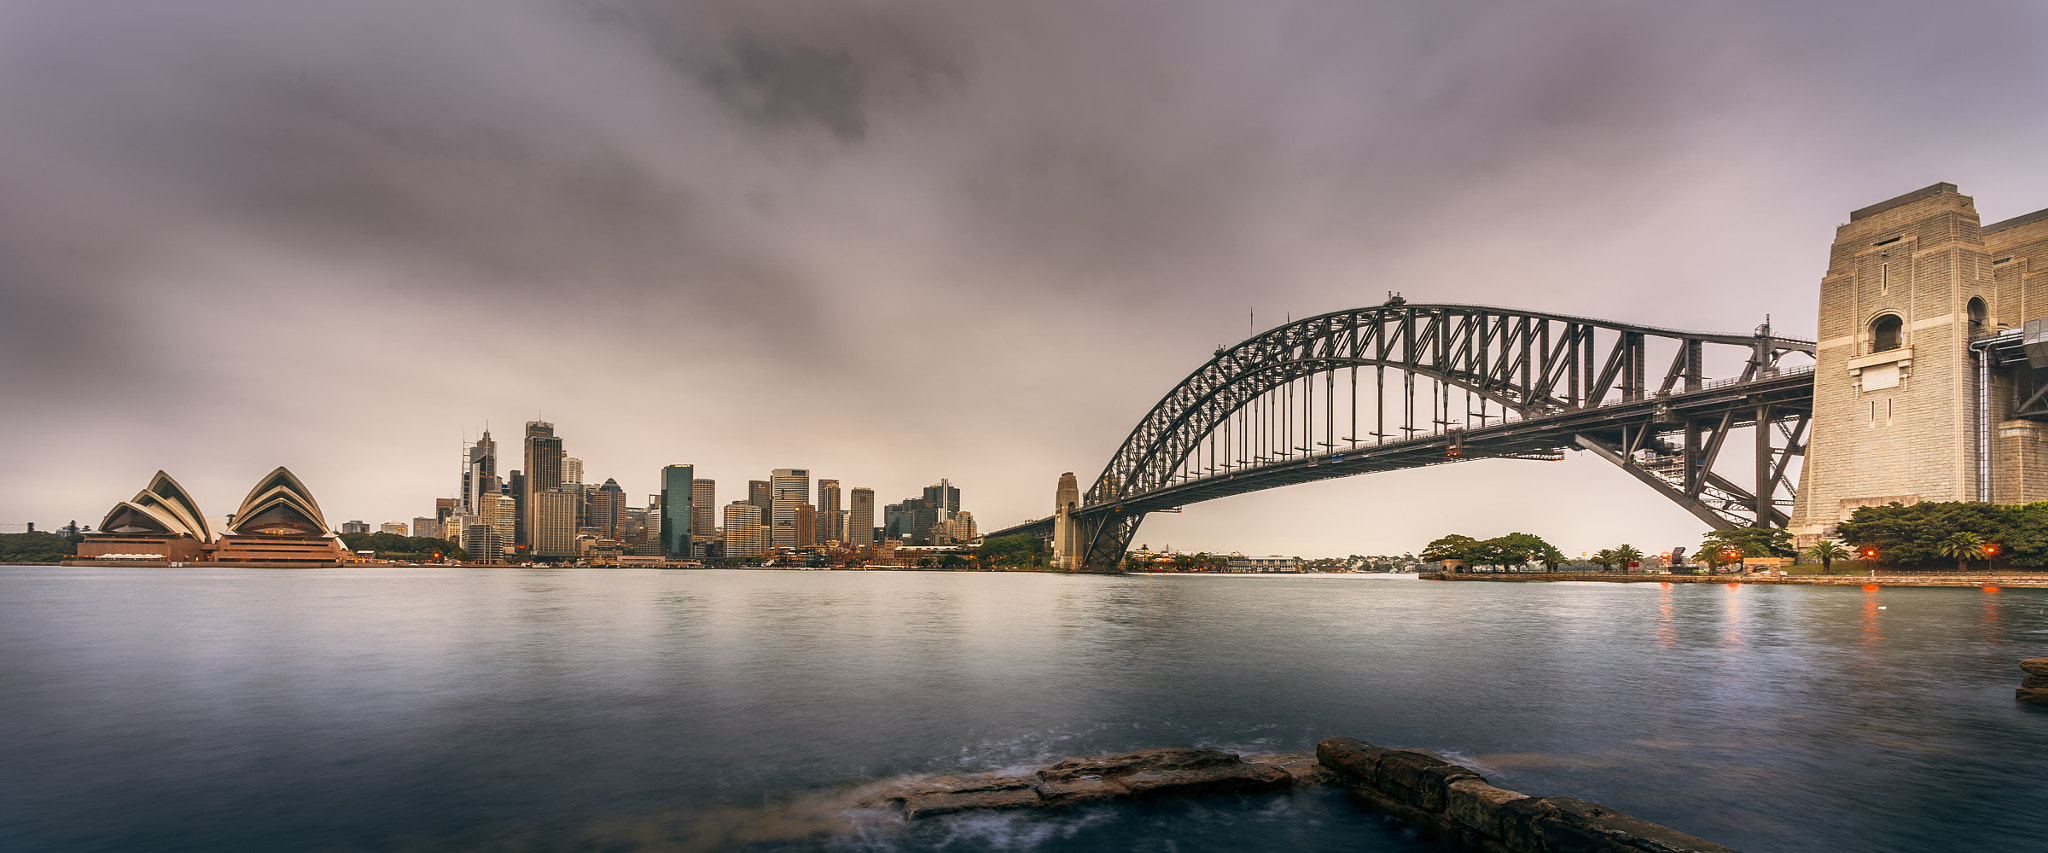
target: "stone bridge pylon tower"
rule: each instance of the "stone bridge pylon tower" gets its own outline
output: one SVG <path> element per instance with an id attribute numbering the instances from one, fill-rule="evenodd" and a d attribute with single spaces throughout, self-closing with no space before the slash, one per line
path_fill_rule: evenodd
<path id="1" fill-rule="evenodd" d="M 2023 327 L 2035 327 L 2048 345 L 2048 211 L 1982 226 L 1972 200 L 1952 184 L 1940 183 L 1854 212 L 1838 230 L 1820 290 L 1811 441 L 1805 459 L 1790 527 L 1803 547 L 1833 534 L 1834 526 L 1862 506 L 1929 501 L 1984 501 L 2011 504 L 2048 498 L 2048 410 L 2037 411 L 2048 346 L 2028 347 Z"/>
<path id="2" fill-rule="evenodd" d="M 1053 520 L 1053 556 L 1055 568 L 1074 570 L 1081 568 L 1085 559 L 1087 544 L 1081 528 L 1081 524 L 1074 514 L 1080 505 L 1080 493 L 1076 476 L 1072 471 L 1061 474 L 1058 482 Z"/>

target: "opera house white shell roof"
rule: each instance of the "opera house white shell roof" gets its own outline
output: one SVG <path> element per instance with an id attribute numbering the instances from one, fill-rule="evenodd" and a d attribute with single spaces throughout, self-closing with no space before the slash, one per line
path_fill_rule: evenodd
<path id="1" fill-rule="evenodd" d="M 214 536 L 203 515 L 184 489 L 164 471 L 158 471 L 145 489 L 129 500 L 118 503 L 104 516 L 99 526 L 100 533 L 138 536 L 189 536 L 202 542 L 211 542 Z"/>
<path id="2" fill-rule="evenodd" d="M 301 481 L 286 468 L 279 466 L 259 481 L 232 517 L 226 533 L 236 535 L 327 535 L 330 531 L 317 504 Z"/>

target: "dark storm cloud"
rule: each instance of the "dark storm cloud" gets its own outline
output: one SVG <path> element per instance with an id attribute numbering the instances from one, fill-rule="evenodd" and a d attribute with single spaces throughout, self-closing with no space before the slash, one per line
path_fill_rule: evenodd
<path id="1" fill-rule="evenodd" d="M 756 413 L 787 398 L 816 402 L 864 453 L 927 429 L 901 397 L 1005 387 L 956 430 L 917 441 L 920 452 L 977 463 L 984 443 L 1033 448 L 1031 459 L 988 461 L 984 478 L 1088 468 L 1145 406 L 1257 309 L 1262 319 L 1352 306 L 1398 288 L 1417 298 L 1539 307 L 1675 325 L 1746 329 L 1779 279 L 1742 278 L 1729 228 L 1813 229 L 1794 241 L 1813 259 L 1835 213 L 1984 165 L 2006 181 L 2023 180 L 1994 145 L 2043 141 L 2039 8 L 2031 4 L 1504 2 L 1073 3 L 370 0 L 322 4 L 193 0 L 182 2 L 0 4 L 0 356 L 0 391 L 57 394 L 78 412 L 113 401 L 165 411 L 206 411 L 255 393 L 229 386 L 240 341 L 316 340 L 290 363 L 349 386 L 353 401 L 473 425 L 495 394 L 561 395 L 505 405 L 619 406 L 637 420 L 699 424 L 706 447 L 777 441 Z M 4 425 L 56 439 L 60 429 L 13 409 Z M 1084 382 L 1064 359 L 1120 366 Z M 428 378 L 365 384 L 367 369 Z M 1740 281 L 1725 295 L 1697 281 Z"/>
<path id="2" fill-rule="evenodd" d="M 829 53 L 795 45 L 777 47 L 765 43 L 750 33 L 734 36 L 728 60 L 712 67 L 702 78 L 724 104 L 749 119 L 767 124 L 817 124 L 845 142 L 857 142 L 867 134 L 867 119 L 862 101 L 862 80 L 852 58 L 844 53 Z"/>

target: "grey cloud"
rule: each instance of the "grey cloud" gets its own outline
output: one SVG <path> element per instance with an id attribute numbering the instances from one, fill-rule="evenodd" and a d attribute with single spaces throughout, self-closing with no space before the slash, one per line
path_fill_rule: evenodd
<path id="1" fill-rule="evenodd" d="M 749 32 L 734 37 L 727 59 L 704 73 L 703 80 L 723 103 L 745 118 L 767 124 L 816 124 L 844 142 L 858 142 L 866 136 L 868 124 L 860 74 L 852 58 L 844 52 L 828 52 L 797 45 L 776 46 L 768 44 Z"/>

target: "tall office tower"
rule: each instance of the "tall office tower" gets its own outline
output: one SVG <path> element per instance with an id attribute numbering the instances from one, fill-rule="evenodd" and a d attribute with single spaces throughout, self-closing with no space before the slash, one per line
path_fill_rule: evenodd
<path id="1" fill-rule="evenodd" d="M 532 555 L 542 557 L 568 557 L 576 555 L 576 495 L 558 488 L 532 493 L 530 506 L 532 513 Z"/>
<path id="2" fill-rule="evenodd" d="M 541 421 L 533 421 L 526 424 L 524 442 L 525 483 L 524 492 L 527 496 L 526 505 L 522 507 L 522 519 L 526 528 L 524 534 L 527 538 L 519 543 L 533 547 L 538 545 L 533 539 L 536 513 L 532 499 L 533 495 L 559 488 L 562 484 L 562 460 L 564 456 L 561 439 L 555 435 L 553 424 Z"/>
<path id="3" fill-rule="evenodd" d="M 751 480 L 748 483 L 748 492 L 747 501 L 761 508 L 765 517 L 772 512 L 773 505 L 771 484 L 767 481 Z"/>
<path id="4" fill-rule="evenodd" d="M 887 505 L 883 509 L 883 520 L 882 527 L 885 538 L 893 541 L 910 538 L 911 528 L 912 501 Z"/>
<path id="5" fill-rule="evenodd" d="M 935 512 L 935 521 L 948 519 L 960 508 L 960 490 L 951 486 L 950 481 L 942 478 L 938 483 L 925 488 L 923 499 L 932 504 Z"/>
<path id="6" fill-rule="evenodd" d="M 618 538 L 622 546 L 635 555 L 648 556 L 659 556 L 659 541 L 650 541 L 647 532 L 648 513 L 645 508 L 628 506 L 621 509 Z"/>
<path id="7" fill-rule="evenodd" d="M 584 484 L 583 460 L 565 455 L 562 459 L 562 480 L 564 484 Z"/>
<path id="8" fill-rule="evenodd" d="M 490 525 L 499 530 L 502 541 L 509 543 L 513 541 L 512 536 L 517 528 L 517 517 L 518 503 L 512 497 L 501 494 L 487 494 L 479 497 L 479 510 L 469 523 Z"/>
<path id="9" fill-rule="evenodd" d="M 978 531 L 972 513 L 967 511 L 959 511 L 951 518 L 937 523 L 934 527 L 933 540 L 935 544 L 949 544 L 970 542 L 978 537 Z"/>
<path id="10" fill-rule="evenodd" d="M 614 479 L 608 478 L 603 484 L 590 492 L 587 499 L 588 526 L 597 530 L 606 538 L 617 538 L 620 515 L 625 505 L 623 490 Z"/>
<path id="11" fill-rule="evenodd" d="M 708 479 L 694 479 L 691 488 L 691 530 L 694 550 L 699 547 L 694 543 L 711 540 L 716 537 L 717 522 L 716 518 L 717 508 L 715 501 L 715 481 Z"/>
<path id="12" fill-rule="evenodd" d="M 806 503 L 797 506 L 794 513 L 795 547 L 811 547 L 817 544 L 818 511 L 813 505 Z"/>
<path id="13" fill-rule="evenodd" d="M 527 531 L 527 498 L 526 481 L 523 471 L 513 469 L 508 476 L 506 493 L 514 499 L 514 536 L 509 540 L 515 547 L 526 544 L 528 536 Z"/>
<path id="14" fill-rule="evenodd" d="M 744 559 L 756 558 L 767 552 L 770 545 L 768 527 L 763 524 L 764 516 L 760 508 L 749 502 L 733 502 L 724 508 L 724 554 L 725 558 Z"/>
<path id="15" fill-rule="evenodd" d="M 776 547 L 794 547 L 797 543 L 796 518 L 798 506 L 809 503 L 810 479 L 808 469 L 774 469 L 771 474 L 772 504 L 770 521 L 771 527 L 771 544 Z"/>
<path id="16" fill-rule="evenodd" d="M 940 520 L 938 507 L 936 503 L 923 497 L 913 497 L 885 507 L 884 522 L 887 537 L 891 539 L 908 539 L 914 542 L 927 541 L 934 525 Z M 927 489 L 928 495 L 933 489 Z"/>
<path id="17" fill-rule="evenodd" d="M 452 514 L 457 513 L 459 506 L 459 499 L 453 498 L 436 498 L 435 503 L 435 518 L 437 522 L 444 521 Z"/>
<path id="18" fill-rule="evenodd" d="M 502 562 L 506 544 L 499 530 L 489 525 L 480 523 L 470 525 L 459 533 L 459 545 L 469 556 L 469 561 L 494 564 Z"/>
<path id="19" fill-rule="evenodd" d="M 838 480 L 819 479 L 818 484 L 817 517 L 818 518 L 817 541 L 821 543 L 828 541 L 845 541 L 844 533 L 838 522 L 841 516 L 841 490 Z"/>
<path id="20" fill-rule="evenodd" d="M 857 547 L 865 547 L 874 545 L 874 516 L 875 506 L 873 489 L 857 487 L 850 492 L 847 525 L 848 542 Z"/>
<path id="21" fill-rule="evenodd" d="M 688 464 L 676 464 L 663 467 L 660 478 L 663 555 L 686 560 L 692 557 L 691 539 L 695 532 L 691 527 L 691 505 L 694 485 L 693 466 Z"/>
<path id="22" fill-rule="evenodd" d="M 649 495 L 645 509 L 643 534 L 645 547 L 640 553 L 657 556 L 664 555 L 664 540 L 662 535 L 661 504 L 661 495 L 657 493 Z"/>
<path id="23" fill-rule="evenodd" d="M 585 484 L 573 482 L 565 482 L 559 487 L 561 491 L 573 495 L 575 508 L 574 525 L 580 530 L 589 526 L 588 505 L 588 499 L 591 489 Z"/>
<path id="24" fill-rule="evenodd" d="M 476 512 L 477 496 L 490 491 L 484 478 L 496 478 L 497 447 L 487 428 L 480 439 L 473 445 L 465 449 L 461 474 L 461 490 L 458 504 L 464 513 L 472 514 Z"/>

